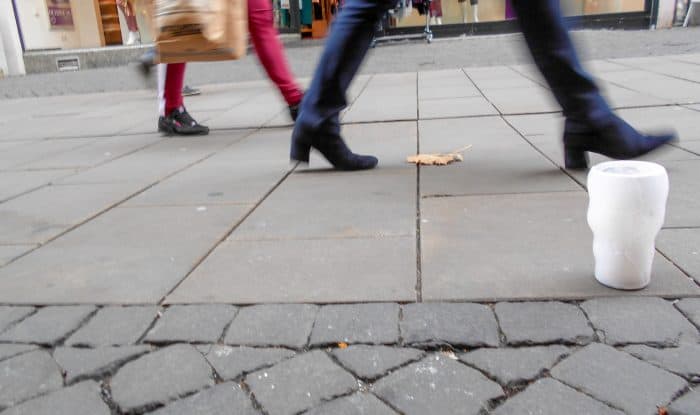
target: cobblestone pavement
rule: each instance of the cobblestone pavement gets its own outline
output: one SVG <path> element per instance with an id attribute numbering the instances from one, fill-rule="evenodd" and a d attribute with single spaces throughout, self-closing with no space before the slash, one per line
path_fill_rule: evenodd
<path id="1" fill-rule="evenodd" d="M 73 307 L 69 306 L 27 307 L 1 306 L 0 310 L 0 409 L 6 414 L 254 414 L 534 414 L 655 414 L 660 406 L 675 414 L 697 414 L 700 407 L 700 298 L 673 300 L 654 298 L 608 298 L 576 302 L 420 303 L 402 305 L 395 303 L 327 305 L 277 304 L 248 306 L 206 305 Z"/>
<path id="2" fill-rule="evenodd" d="M 32 414 L 510 414 L 656 414 L 662 406 L 672 414 L 700 413 L 700 204 L 698 200 L 700 161 L 700 54 L 588 61 L 617 111 L 638 128 L 674 125 L 681 140 L 650 159 L 665 165 L 672 179 L 666 221 L 659 236 L 651 285 L 630 293 L 606 288 L 594 280 L 590 230 L 586 224 L 586 174 L 562 169 L 561 114 L 532 66 L 517 65 L 364 75 L 351 86 L 349 109 L 343 114 L 344 131 L 353 149 L 379 155 L 380 166 L 371 172 L 335 173 L 317 156 L 308 167 L 288 163 L 290 122 L 277 94 L 266 82 L 203 85 L 203 95 L 186 99 L 190 112 L 213 129 L 209 137 L 171 138 L 155 134 L 154 99 L 147 90 L 0 101 L 0 391 L 0 415 Z M 406 164 L 407 154 L 452 151 L 470 144 L 463 163 L 431 168 Z"/>

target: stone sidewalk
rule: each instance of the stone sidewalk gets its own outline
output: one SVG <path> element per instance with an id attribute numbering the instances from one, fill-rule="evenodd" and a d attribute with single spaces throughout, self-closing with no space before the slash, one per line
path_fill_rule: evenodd
<path id="1" fill-rule="evenodd" d="M 539 76 L 530 66 L 520 65 L 363 75 L 352 85 L 344 130 L 352 149 L 379 155 L 380 167 L 370 172 L 335 173 L 318 157 L 307 167 L 288 163 L 290 123 L 277 93 L 264 81 L 204 86 L 202 96 L 186 99 L 191 113 L 214 129 L 206 138 L 166 138 L 155 133 L 154 98 L 144 91 L 0 101 L 0 414 L 331 414 L 564 414 L 655 414 L 660 406 L 675 414 L 700 414 L 700 205 L 696 178 L 700 169 L 700 54 L 589 61 L 619 113 L 637 127 L 675 126 L 682 140 L 653 158 L 669 170 L 671 188 L 666 223 L 659 237 L 652 285 L 638 292 L 621 292 L 598 285 L 592 275 L 591 235 L 586 220 L 586 173 L 563 170 L 559 142 L 563 119 Z M 444 167 L 418 167 L 405 163 L 406 155 L 450 151 L 468 145 L 464 162 Z"/>

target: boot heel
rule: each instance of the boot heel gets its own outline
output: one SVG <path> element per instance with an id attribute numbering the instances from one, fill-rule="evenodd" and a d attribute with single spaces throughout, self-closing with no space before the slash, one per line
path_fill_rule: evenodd
<path id="1" fill-rule="evenodd" d="M 565 168 L 572 170 L 583 169 L 587 169 L 589 165 L 589 161 L 588 152 L 576 148 L 564 146 L 564 150 Z"/>
<path id="2" fill-rule="evenodd" d="M 293 139 L 290 152 L 290 159 L 293 160 L 305 163 L 309 163 L 309 158 L 311 147 L 311 142 L 303 142 L 298 139 Z"/>

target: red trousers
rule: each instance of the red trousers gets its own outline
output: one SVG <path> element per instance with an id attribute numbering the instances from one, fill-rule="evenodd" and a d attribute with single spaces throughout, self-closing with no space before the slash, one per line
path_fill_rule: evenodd
<path id="1" fill-rule="evenodd" d="M 272 3 L 268 0 L 248 0 L 248 25 L 251 38 L 255 51 L 268 76 L 277 86 L 288 105 L 296 105 L 302 100 L 302 91 L 292 75 L 276 30 L 274 26 Z M 185 63 L 167 64 L 163 97 L 165 101 L 165 113 L 168 114 L 173 110 L 183 106 L 182 90 L 184 83 Z"/>

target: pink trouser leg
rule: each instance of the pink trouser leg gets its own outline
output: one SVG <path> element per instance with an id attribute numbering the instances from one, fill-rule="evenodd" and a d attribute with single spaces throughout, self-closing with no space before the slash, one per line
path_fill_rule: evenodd
<path id="1" fill-rule="evenodd" d="M 167 115 L 174 110 L 183 106 L 183 101 L 182 90 L 184 83 L 186 64 L 184 63 L 176 63 L 167 65 L 165 77 L 164 92 L 163 97 L 165 101 L 165 115 Z"/>
<path id="2" fill-rule="evenodd" d="M 294 79 L 284 53 L 282 44 L 278 38 L 278 34 L 274 26 L 272 5 L 269 0 L 248 0 L 248 15 L 249 29 L 253 45 L 261 63 L 271 80 L 277 85 L 285 100 L 290 105 L 296 105 L 301 101 L 302 97 L 301 89 Z"/>

